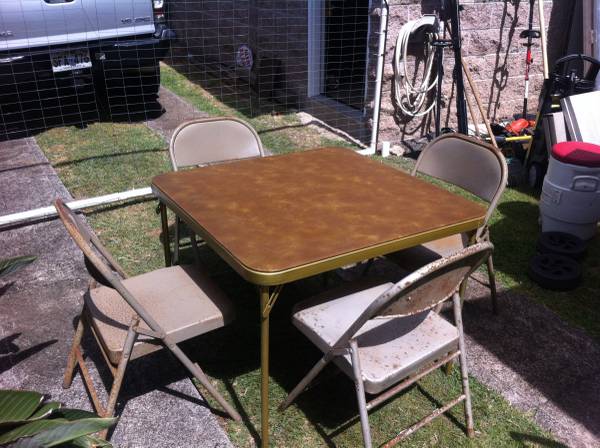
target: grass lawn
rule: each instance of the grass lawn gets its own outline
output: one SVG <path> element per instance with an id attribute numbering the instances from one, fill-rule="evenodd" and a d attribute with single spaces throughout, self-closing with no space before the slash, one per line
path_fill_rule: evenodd
<path id="1" fill-rule="evenodd" d="M 290 325 L 289 316 L 293 303 L 321 289 L 323 284 L 318 277 L 286 285 L 272 315 L 271 348 L 272 445 L 278 447 L 361 446 L 361 438 L 353 385 L 344 375 L 336 375 L 334 367 L 321 376 L 322 380 L 283 414 L 274 409 L 319 357 L 318 351 Z M 84 129 L 70 128 L 54 129 L 38 136 L 37 140 L 68 189 L 77 198 L 113 192 L 135 187 L 147 186 L 154 175 L 169 169 L 165 142 L 142 124 L 116 124 L 98 123 Z M 255 288 L 243 281 L 211 252 L 206 249 L 202 256 L 212 273 L 226 291 L 236 302 L 239 317 L 232 325 L 185 345 L 184 349 L 196 358 L 229 400 L 243 413 L 244 423 L 238 424 L 226 419 L 221 420 L 235 446 L 246 447 L 254 446 L 258 436 L 260 408 L 259 391 L 259 312 Z M 441 417 L 409 438 L 403 446 L 415 447 L 434 446 L 477 446 L 485 447 L 560 446 L 534 424 L 530 417 L 513 408 L 497 394 L 472 379 L 472 385 L 477 437 L 471 441 L 464 436 L 462 407 L 457 407 L 446 417 Z M 130 273 L 136 274 L 163 266 L 159 219 L 155 212 L 155 202 L 143 202 L 131 205 L 105 208 L 87 215 L 91 225 L 102 240 Z M 497 260 L 503 281 L 509 285 L 527 288 L 526 276 L 515 264 L 527 259 L 534 237 L 530 216 L 536 203 L 525 193 L 509 191 L 494 220 L 492 235 L 498 247 Z M 438 402 L 459 395 L 460 383 L 457 371 L 450 376 L 437 372 L 370 415 L 375 446 L 396 435 L 397 430 L 431 411 Z M 275 153 L 333 143 L 317 133 L 295 125 L 299 123 L 294 115 L 266 115 L 249 120 L 259 131 L 266 147 Z M 216 114 L 236 114 L 169 68 L 163 66 L 163 81 L 166 86 L 203 110 Z M 266 130 L 291 124 L 287 129 L 271 132 Z M 542 300 L 550 305 L 561 297 Z M 572 321 L 577 322 L 577 314 L 571 314 Z"/>

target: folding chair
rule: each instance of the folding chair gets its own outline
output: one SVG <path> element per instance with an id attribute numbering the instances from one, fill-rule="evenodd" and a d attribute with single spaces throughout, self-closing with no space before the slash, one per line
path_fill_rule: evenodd
<path id="1" fill-rule="evenodd" d="M 490 241 L 488 223 L 506 186 L 508 170 L 504 156 L 494 147 L 479 140 L 459 134 L 446 134 L 430 142 L 422 151 L 413 170 L 411 175 L 423 174 L 459 187 L 471 193 L 489 204 L 484 223 L 477 231 L 472 241 L 467 234 L 458 234 L 387 255 L 386 257 L 403 268 L 412 271 L 434 260 L 451 254 L 465 247 L 471 242 Z M 492 257 L 486 260 L 494 314 L 498 312 L 495 276 Z"/>
<path id="2" fill-rule="evenodd" d="M 176 344 L 222 327 L 233 319 L 233 307 L 229 300 L 213 282 L 195 266 L 177 266 L 161 269 L 130 278 L 97 238 L 61 200 L 57 198 L 55 205 L 58 215 L 70 235 L 83 253 L 88 271 L 94 280 L 84 296 L 84 304 L 76 329 L 64 376 L 63 387 L 70 388 L 75 369 L 78 365 L 97 413 L 104 417 L 112 417 L 128 362 L 166 347 L 219 403 L 234 420 L 241 421 L 239 414 L 217 391 L 197 364 L 192 362 Z M 89 330 L 95 339 L 114 379 L 106 406 L 101 403 L 85 362 L 81 342 L 85 330 Z"/>
<path id="3" fill-rule="evenodd" d="M 462 309 L 459 294 L 460 284 L 492 254 L 493 246 L 489 241 L 470 246 L 451 256 L 437 260 L 421 268 L 395 284 L 388 282 L 349 294 L 342 292 L 329 292 L 299 304 L 293 316 L 293 324 L 325 354 L 292 391 L 279 408 L 283 411 L 309 384 L 331 360 L 355 382 L 364 446 L 371 447 L 371 440 L 368 411 L 380 405 L 434 370 L 457 358 L 460 362 L 462 382 L 462 394 L 407 429 L 402 431 L 384 446 L 392 446 L 459 403 L 464 402 L 467 436 L 472 437 L 474 432 L 462 320 Z M 452 297 L 455 325 L 451 324 L 434 311 L 435 307 Z M 377 396 L 367 404 L 365 393 Z"/>
<path id="4" fill-rule="evenodd" d="M 264 156 L 264 151 L 260 138 L 254 129 L 245 121 L 231 117 L 219 117 L 192 120 L 184 123 L 176 129 L 170 143 L 170 157 L 173 170 L 177 171 L 183 168 L 203 166 L 243 159 Z M 180 241 L 182 230 L 182 221 L 176 216 L 173 263 L 178 263 L 180 250 Z M 195 234 L 188 230 L 195 256 L 197 257 L 197 243 Z"/>

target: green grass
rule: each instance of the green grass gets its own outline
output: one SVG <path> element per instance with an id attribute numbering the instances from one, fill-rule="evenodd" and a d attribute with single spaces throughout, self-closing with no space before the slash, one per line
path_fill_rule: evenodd
<path id="1" fill-rule="evenodd" d="M 318 351 L 289 324 L 290 309 L 296 301 L 322 289 L 321 278 L 311 278 L 286 286 L 272 314 L 271 347 L 272 447 L 309 447 L 326 446 L 355 447 L 361 445 L 360 427 L 358 423 L 353 384 L 343 375 L 335 375 L 334 367 L 324 373 L 322 382 L 299 398 L 284 414 L 274 410 L 277 405 L 319 357 Z M 148 185 L 154 175 L 169 169 L 164 142 L 154 132 L 142 125 L 112 124 L 94 124 L 85 129 L 65 128 L 52 130 L 38 136 L 38 142 L 72 194 L 79 198 Z M 184 345 L 184 349 L 200 363 L 226 397 L 243 413 L 244 422 L 240 424 L 227 419 L 221 421 L 236 447 L 254 447 L 259 426 L 259 313 L 255 287 L 242 280 L 209 250 L 204 250 L 202 255 L 211 272 L 236 304 L 238 318 L 232 325 Z M 409 447 L 440 446 L 492 447 L 559 446 L 532 422 L 531 417 L 513 408 L 497 394 L 472 379 L 472 386 L 477 435 L 474 440 L 467 439 L 462 430 L 464 420 L 460 406 L 412 436 L 402 445 Z M 89 222 L 104 243 L 130 273 L 137 274 L 163 266 L 159 221 L 153 201 L 124 206 L 104 208 L 87 215 Z M 375 446 L 394 436 L 398 430 L 430 412 L 439 400 L 446 400 L 459 394 L 460 383 L 457 371 L 449 376 L 438 371 L 370 415 Z M 233 112 L 165 66 L 162 78 L 170 88 L 204 110 L 220 114 Z M 261 135 L 267 147 L 276 152 L 323 144 L 324 136 L 302 128 L 292 128 L 297 134 L 281 131 Z M 283 123 L 296 123 L 293 116 L 268 116 L 250 119 L 260 129 Z M 497 263 L 505 265 L 510 258 L 508 253 L 503 258 L 499 255 Z M 500 214 L 493 223 L 501 223 L 504 216 Z M 508 244 L 497 240 L 497 245 Z"/>

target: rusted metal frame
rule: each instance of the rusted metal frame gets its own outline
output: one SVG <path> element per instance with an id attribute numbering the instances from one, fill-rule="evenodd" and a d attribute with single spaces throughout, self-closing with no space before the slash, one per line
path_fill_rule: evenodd
<path id="1" fill-rule="evenodd" d="M 448 403 L 442 407 L 439 408 L 426 417 L 422 419 L 410 427 L 402 431 L 396 436 L 385 444 L 382 448 L 389 448 L 394 446 L 421 428 L 449 410 L 464 400 L 465 400 L 465 395 L 463 394 Z"/>
<path id="2" fill-rule="evenodd" d="M 298 384 L 294 388 L 288 395 L 284 401 L 278 406 L 278 411 L 282 412 L 304 391 L 305 391 L 310 384 L 316 377 L 329 363 L 336 356 L 340 356 L 340 351 L 336 350 L 331 350 L 324 355 L 312 368 Z M 348 350 L 346 349 L 342 351 L 345 355 Z"/>
<path id="3" fill-rule="evenodd" d="M 77 360 L 76 351 L 80 345 L 82 339 L 84 328 L 83 315 L 83 311 L 79 318 L 77 326 L 72 343 L 71 349 L 68 356 L 67 363 L 63 379 L 63 388 L 67 389 L 71 386 L 75 368 L 77 365 Z"/>
<path id="4" fill-rule="evenodd" d="M 86 325 L 89 329 L 93 336 L 98 346 L 104 360 L 110 371 L 114 379 L 115 374 L 116 376 L 117 369 L 110 360 L 107 353 L 103 343 L 93 326 L 91 320 L 87 314 L 83 314 L 83 319 Z"/>
<path id="5" fill-rule="evenodd" d="M 159 201 L 159 209 L 161 217 L 161 221 L 163 240 L 163 247 L 165 263 L 165 266 L 170 267 L 172 264 L 171 251 L 170 247 L 169 234 L 168 218 L 166 205 L 163 201 Z"/>
<path id="6" fill-rule="evenodd" d="M 363 380 L 357 341 L 354 338 L 350 340 L 350 352 L 353 372 L 360 419 L 364 448 L 371 448 L 372 444 L 366 399 Z"/>
<path id="7" fill-rule="evenodd" d="M 470 389 L 468 375 L 467 364 L 466 345 L 464 339 L 464 334 L 462 318 L 462 307 L 459 295 L 455 293 L 453 296 L 453 304 L 455 323 L 459 336 L 459 342 L 461 378 L 463 391 L 465 398 L 465 402 L 464 407 L 467 431 L 468 437 L 474 437 L 474 427 L 471 400 Z"/>
<path id="8" fill-rule="evenodd" d="M 97 392 L 88 369 L 86 365 L 79 347 L 75 348 L 75 353 L 80 370 L 85 384 L 88 390 L 93 405 L 98 415 L 105 415 L 105 410 L 98 397 Z"/>
<path id="9" fill-rule="evenodd" d="M 211 383 L 207 376 L 204 373 L 197 364 L 192 362 L 171 338 L 170 336 L 165 336 L 162 340 L 164 344 L 192 375 L 196 378 L 231 417 L 236 421 L 241 421 L 241 418 L 239 414 L 221 395 Z"/>
<path id="10" fill-rule="evenodd" d="M 450 362 L 454 359 L 459 356 L 461 350 L 457 350 L 448 354 L 439 360 L 434 362 L 426 368 L 407 378 L 397 385 L 389 389 L 370 401 L 367 405 L 367 410 L 370 410 L 380 405 L 416 382 L 430 373 Z"/>
<path id="11" fill-rule="evenodd" d="M 131 321 L 125 341 L 122 354 L 120 358 L 116 374 L 112 384 L 106 409 L 102 417 L 112 417 L 113 415 L 119 393 L 121 388 L 128 362 L 129 362 L 137 336 L 137 329 L 139 322 L 139 316 L 133 316 Z M 100 437 L 105 439 L 108 433 L 108 428 L 100 432 Z"/>

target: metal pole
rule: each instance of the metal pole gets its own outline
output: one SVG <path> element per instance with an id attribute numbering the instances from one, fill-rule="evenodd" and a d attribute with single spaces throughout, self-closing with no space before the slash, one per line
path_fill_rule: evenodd
<path id="1" fill-rule="evenodd" d="M 455 59 L 454 72 L 454 77 L 456 84 L 456 110 L 458 125 L 458 132 L 463 134 L 468 135 L 468 121 L 465 97 L 462 63 L 461 44 L 460 9 L 459 0 L 449 0 L 450 5 L 450 18 L 452 34 L 452 40 Z"/>

